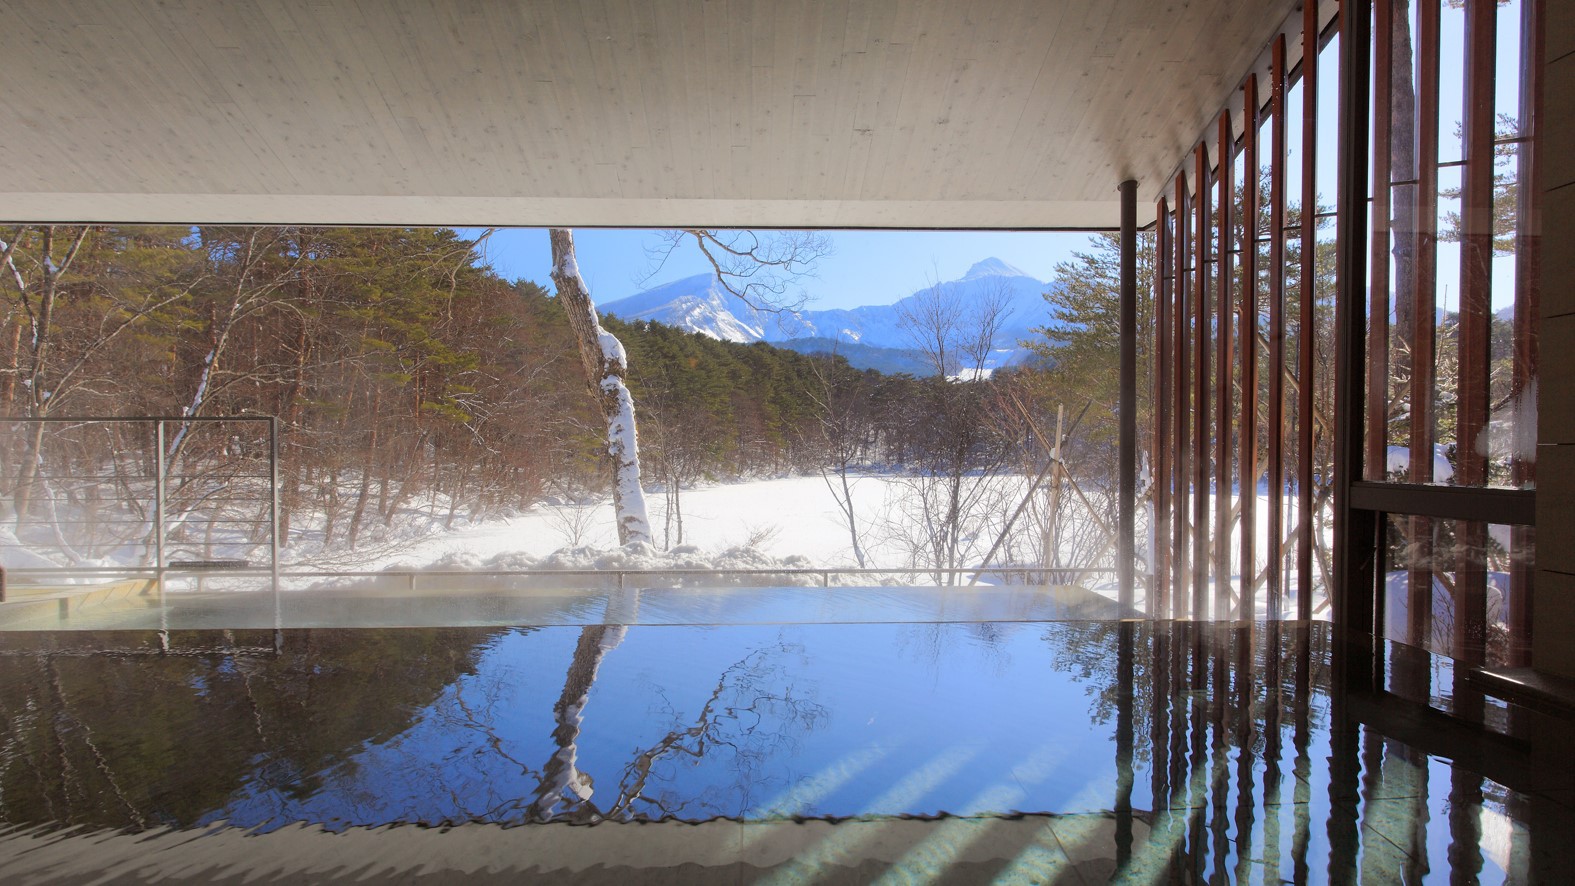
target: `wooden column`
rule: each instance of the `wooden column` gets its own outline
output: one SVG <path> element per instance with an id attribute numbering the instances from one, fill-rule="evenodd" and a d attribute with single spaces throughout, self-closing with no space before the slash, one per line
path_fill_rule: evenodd
<path id="1" fill-rule="evenodd" d="M 1174 617 L 1183 618 L 1191 613 L 1189 591 L 1192 587 L 1190 564 L 1191 513 L 1188 507 L 1192 451 L 1189 445 L 1191 404 L 1190 361 L 1190 301 L 1192 288 L 1188 259 L 1190 252 L 1190 209 L 1188 201 L 1186 176 L 1182 172 L 1176 179 L 1174 286 L 1175 290 L 1174 333 L 1175 348 L 1173 370 L 1175 399 L 1173 444 L 1175 453 L 1173 474 L 1175 481 L 1174 510 Z"/>
<path id="2" fill-rule="evenodd" d="M 1240 548 L 1241 567 L 1240 608 L 1241 617 L 1250 619 L 1256 616 L 1255 602 L 1257 579 L 1255 547 L 1258 461 L 1258 417 L 1259 405 L 1258 342 L 1259 328 L 1258 281 L 1259 194 L 1258 143 L 1260 124 L 1256 74 L 1250 74 L 1243 87 L 1243 106 L 1244 110 L 1241 261 L 1243 282 L 1240 302 L 1241 414 L 1239 453 L 1240 522 L 1242 529 Z"/>
<path id="3" fill-rule="evenodd" d="M 1334 478 L 1335 485 L 1334 587 L 1330 588 L 1334 625 L 1342 634 L 1365 635 L 1374 632 L 1378 514 L 1351 507 L 1350 486 L 1363 476 L 1366 318 L 1367 248 L 1363 236 L 1368 229 L 1367 217 L 1371 43 L 1371 0 L 1344 0 L 1341 6 L 1337 212 L 1337 245 Z M 1374 679 L 1361 661 L 1353 661 L 1348 679 L 1360 682 Z"/>
<path id="4" fill-rule="evenodd" d="M 1195 454 L 1193 477 L 1193 618 L 1207 618 L 1208 601 L 1206 593 L 1210 571 L 1209 520 L 1210 458 L 1209 433 L 1210 397 L 1209 383 L 1210 325 L 1209 305 L 1210 297 L 1208 261 L 1210 217 L 1209 208 L 1209 167 L 1206 145 L 1201 143 L 1195 148 L 1194 249 L 1194 381 L 1193 446 Z"/>
<path id="5" fill-rule="evenodd" d="M 1215 312 L 1215 414 L 1214 471 L 1215 507 L 1213 558 L 1214 588 L 1214 618 L 1231 617 L 1231 571 L 1232 466 L 1233 394 L 1234 389 L 1232 320 L 1234 309 L 1231 250 L 1234 194 L 1234 142 L 1230 114 L 1226 109 L 1218 119 L 1216 253 L 1215 270 L 1217 286 Z"/>
<path id="6" fill-rule="evenodd" d="M 1161 195 L 1156 206 L 1155 270 L 1155 333 L 1156 337 L 1153 402 L 1154 406 L 1153 481 L 1154 508 L 1152 589 L 1148 609 L 1150 617 L 1163 617 L 1169 614 L 1172 552 L 1171 537 L 1171 397 L 1170 393 L 1173 344 L 1171 322 L 1174 291 L 1174 270 L 1171 260 L 1171 223 L 1166 199 Z"/>
<path id="7" fill-rule="evenodd" d="M 1297 531 L 1296 536 L 1297 588 L 1297 618 L 1310 619 L 1312 614 L 1313 561 L 1314 545 L 1312 505 L 1314 394 L 1316 387 L 1314 376 L 1316 241 L 1317 192 L 1316 183 L 1319 25 L 1317 3 L 1308 0 L 1304 2 L 1301 71 L 1303 120 L 1300 221 L 1300 242 L 1297 423 Z"/>
<path id="8" fill-rule="evenodd" d="M 1133 578 L 1135 541 L 1137 424 L 1137 376 L 1136 239 L 1136 181 L 1128 179 L 1120 184 L 1120 286 L 1118 311 L 1120 334 L 1119 357 L 1119 421 L 1117 570 L 1119 602 L 1125 611 L 1134 606 L 1135 594 Z"/>
<path id="9" fill-rule="evenodd" d="M 1417 113 L 1415 209 L 1415 283 L 1412 306 L 1409 453 L 1409 482 L 1423 484 L 1433 481 L 1435 328 L 1437 239 L 1439 76 L 1440 9 L 1437 3 L 1420 3 L 1417 7 Z M 1421 646 L 1430 635 L 1433 588 L 1433 520 L 1425 516 L 1408 519 L 1410 568 L 1408 572 L 1407 641 Z"/>
<path id="10" fill-rule="evenodd" d="M 1268 501 L 1267 534 L 1271 548 L 1267 556 L 1266 588 L 1269 619 L 1283 618 L 1285 552 L 1284 511 L 1285 349 L 1286 205 L 1285 172 L 1287 164 L 1286 89 L 1286 40 L 1282 34 L 1273 43 L 1271 61 L 1271 120 L 1269 236 L 1268 379 L 1267 403 L 1268 417 L 1266 448 Z"/>

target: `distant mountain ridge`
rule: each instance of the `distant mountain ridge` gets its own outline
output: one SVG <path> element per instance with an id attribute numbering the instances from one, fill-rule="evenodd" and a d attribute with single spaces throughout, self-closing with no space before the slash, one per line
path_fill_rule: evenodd
<path id="1" fill-rule="evenodd" d="M 917 377 L 935 374 L 933 368 L 918 350 L 879 347 L 821 337 L 812 337 L 785 340 L 769 343 L 773 346 L 806 354 L 833 354 L 843 357 L 852 366 L 859 369 L 872 369 L 885 374 L 909 374 Z"/>
<path id="2" fill-rule="evenodd" d="M 856 367 L 895 371 L 916 371 L 910 368 L 892 370 L 894 366 L 923 367 L 912 351 L 913 343 L 901 327 L 901 311 L 931 292 L 928 286 L 892 304 L 778 313 L 756 310 L 729 294 L 712 275 L 703 274 L 662 285 L 601 306 L 602 313 L 625 319 L 656 322 L 723 340 L 745 343 L 763 341 L 806 353 L 837 351 Z M 993 256 L 974 264 L 963 277 L 935 285 L 947 295 L 957 297 L 967 304 L 977 304 L 988 298 L 999 298 L 1007 310 L 987 368 L 1021 363 L 1027 354 L 1020 342 L 1039 337 L 1032 329 L 1057 326 L 1042 295 L 1054 287 Z"/>

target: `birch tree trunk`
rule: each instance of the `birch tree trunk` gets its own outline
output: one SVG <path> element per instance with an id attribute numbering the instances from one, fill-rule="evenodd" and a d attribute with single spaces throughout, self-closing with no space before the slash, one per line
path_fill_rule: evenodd
<path id="1" fill-rule="evenodd" d="M 585 821 L 599 817 L 599 811 L 590 803 L 595 788 L 589 776 L 578 768 L 578 741 L 582 728 L 587 700 L 605 655 L 620 644 L 627 632 L 625 625 L 592 625 L 584 627 L 572 657 L 560 698 L 554 706 L 555 727 L 552 734 L 557 749 L 545 765 L 531 809 L 532 818 L 540 822 L 566 816 L 572 820 Z"/>
<path id="2" fill-rule="evenodd" d="M 649 543 L 652 537 L 641 481 L 638 446 L 632 397 L 623 379 L 628 366 L 626 352 L 617 338 L 600 327 L 595 307 L 577 266 L 572 231 L 556 228 L 549 231 L 553 264 L 551 275 L 575 336 L 587 380 L 607 422 L 607 450 L 615 469 L 613 496 L 620 545 L 635 542 Z"/>

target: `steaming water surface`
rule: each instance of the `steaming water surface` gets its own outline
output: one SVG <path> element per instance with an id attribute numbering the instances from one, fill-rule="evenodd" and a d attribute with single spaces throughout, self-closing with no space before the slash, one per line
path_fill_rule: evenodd
<path id="1" fill-rule="evenodd" d="M 1283 871 L 1285 878 L 1378 860 L 1447 872 L 1460 809 L 1468 808 L 1482 837 L 1475 862 L 1488 880 L 1529 865 L 1527 810 L 1534 800 L 1364 726 L 1358 727 L 1360 789 L 1348 796 L 1337 780 L 1343 733 L 1332 720 L 1327 626 L 1244 627 L 1105 621 L 1004 621 L 777 624 L 786 596 L 763 594 L 752 603 L 721 604 L 713 594 L 688 598 L 692 623 L 751 613 L 742 623 L 678 624 L 684 597 L 643 604 L 635 625 L 287 630 L 277 652 L 272 631 L 175 631 L 166 654 L 147 631 L 0 633 L 0 714 L 7 726 L 0 766 L 0 867 L 43 877 L 81 873 L 82 858 L 40 868 L 40 853 L 112 831 L 264 834 L 303 823 L 334 833 L 390 825 L 389 841 L 411 825 L 552 827 L 551 822 L 638 822 L 890 821 L 920 819 L 1012 822 L 1046 814 L 1056 833 L 1048 861 L 1073 858 L 1080 826 L 1103 855 L 1158 869 Z M 1451 683 L 1447 660 L 1428 659 L 1421 691 L 1436 700 Z"/>

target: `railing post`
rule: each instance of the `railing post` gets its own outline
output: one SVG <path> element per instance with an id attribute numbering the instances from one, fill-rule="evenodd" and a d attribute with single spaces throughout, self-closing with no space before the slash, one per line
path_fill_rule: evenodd
<path id="1" fill-rule="evenodd" d="M 165 526 L 164 522 L 166 457 L 165 442 L 165 427 L 162 419 L 155 419 L 155 476 L 154 480 L 155 492 L 154 510 L 155 536 L 155 568 L 162 595 L 164 581 L 165 551 Z"/>
<path id="2" fill-rule="evenodd" d="M 162 419 L 155 419 L 155 471 L 154 486 L 155 574 L 158 591 L 160 627 L 158 633 L 161 651 L 167 653 L 169 649 L 168 614 L 165 592 L 165 502 L 166 444 L 164 423 Z"/>
<path id="3" fill-rule="evenodd" d="M 276 631 L 282 628 L 282 615 L 280 591 L 280 555 L 279 522 L 278 420 L 277 416 L 268 416 L 269 453 L 270 517 L 270 572 L 275 611 L 275 625 Z"/>

